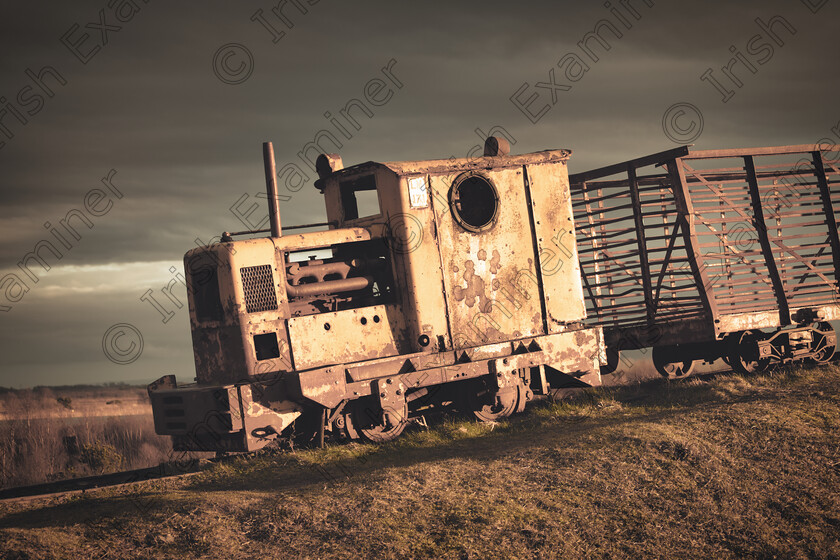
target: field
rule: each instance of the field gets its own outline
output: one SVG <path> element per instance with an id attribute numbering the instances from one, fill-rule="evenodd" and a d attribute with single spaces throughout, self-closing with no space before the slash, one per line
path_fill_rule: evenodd
<path id="1" fill-rule="evenodd" d="M 169 438 L 157 436 L 154 432 L 150 404 L 145 389 L 136 387 L 113 385 L 109 386 L 82 386 L 17 390 L 3 390 L 0 394 L 0 488 L 30 484 L 157 465 L 173 456 Z"/>
<path id="2" fill-rule="evenodd" d="M 491 426 L 451 417 L 432 424 L 429 430 L 416 426 L 394 443 L 378 446 L 353 444 L 287 453 L 272 452 L 215 465 L 197 475 L 66 497 L 0 504 L 0 549 L 6 558 L 177 558 L 225 557 L 254 558 L 476 558 L 840 558 L 840 409 L 839 368 L 788 369 L 758 377 L 727 376 L 599 389 L 576 401 L 532 406 L 525 414 Z"/>
<path id="3" fill-rule="evenodd" d="M 148 414 L 151 409 L 145 388 L 119 384 L 109 385 L 81 385 L 57 387 L 37 387 L 33 389 L 11 389 L 0 387 L 0 421 L 9 420 L 28 420 L 52 418 L 69 418 L 135 415 Z"/>

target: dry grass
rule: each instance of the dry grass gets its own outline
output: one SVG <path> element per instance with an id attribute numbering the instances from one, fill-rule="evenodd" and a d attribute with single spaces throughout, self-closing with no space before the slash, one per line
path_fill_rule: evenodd
<path id="1" fill-rule="evenodd" d="M 6 421 L 0 422 L 0 488 L 33 484 L 62 479 L 154 466 L 172 458 L 171 439 L 155 435 L 151 413 L 140 416 L 120 416 L 109 418 L 60 418 Z"/>
<path id="2" fill-rule="evenodd" d="M 49 418 L 60 418 L 106 416 L 115 416 L 151 414 L 150 402 L 145 388 L 118 384 L 108 385 L 86 385 L 55 387 L 36 387 L 32 389 L 11 389 L 0 387 L 0 420 L 29 420 Z"/>
<path id="3" fill-rule="evenodd" d="M 0 505 L 0 550 L 9 558 L 197 558 L 201 557 L 366 558 L 835 558 L 840 557 L 840 394 L 837 368 L 787 370 L 763 377 L 727 377 L 602 390 L 579 402 L 537 406 L 524 415 L 490 426 L 455 419 L 445 420 L 428 431 L 417 429 L 388 446 L 349 445 L 234 460 L 187 479 L 148 482 L 132 490 L 106 490 L 82 497 Z"/>
<path id="4" fill-rule="evenodd" d="M 25 485 L 115 471 L 154 466 L 172 457 L 171 441 L 154 433 L 150 404 L 144 388 L 113 384 L 102 386 L 41 387 L 18 390 L 0 389 L 0 488 Z"/>

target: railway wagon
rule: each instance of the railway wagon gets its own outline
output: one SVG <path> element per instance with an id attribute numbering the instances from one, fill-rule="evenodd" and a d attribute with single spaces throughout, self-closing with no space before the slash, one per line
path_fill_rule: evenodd
<path id="1" fill-rule="evenodd" d="M 585 324 L 603 327 L 608 352 L 604 371 L 614 371 L 622 360 L 623 350 L 653 347 L 653 363 L 662 375 L 674 377 L 688 375 L 700 360 L 710 362 L 720 358 L 737 371 L 748 372 L 795 360 L 829 361 L 834 353 L 837 338 L 830 322 L 840 318 L 838 299 L 840 259 L 836 209 L 840 208 L 840 147 L 828 145 L 804 145 L 772 148 L 702 151 L 682 147 L 571 176 L 578 252 L 588 315 Z"/>
<path id="2" fill-rule="evenodd" d="M 582 324 L 586 313 L 574 237 L 574 223 L 567 171 L 568 149 L 512 156 L 505 138 L 489 137 L 482 158 L 380 163 L 370 162 L 345 168 L 338 155 L 321 154 L 316 161 L 317 187 L 324 196 L 327 219 L 319 231 L 293 232 L 281 226 L 273 148 L 264 144 L 270 231 L 225 233 L 220 242 L 188 252 L 184 259 L 196 372 L 195 383 L 180 383 L 170 374 L 148 386 L 157 434 L 173 436 L 174 449 L 223 452 L 257 450 L 283 433 L 322 443 L 327 435 L 382 442 L 400 435 L 410 418 L 432 408 L 454 406 L 488 422 L 522 410 L 535 394 L 547 394 L 552 387 L 598 385 L 605 352 L 601 327 Z M 269 236 L 240 238 L 263 232 Z"/>

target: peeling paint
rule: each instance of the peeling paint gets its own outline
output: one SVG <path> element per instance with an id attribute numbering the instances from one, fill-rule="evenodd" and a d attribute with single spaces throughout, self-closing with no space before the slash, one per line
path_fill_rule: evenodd
<path id="1" fill-rule="evenodd" d="M 490 262 L 490 270 L 491 274 L 498 274 L 501 266 L 501 256 L 498 250 L 494 249 L 492 255 L 492 259 Z"/>

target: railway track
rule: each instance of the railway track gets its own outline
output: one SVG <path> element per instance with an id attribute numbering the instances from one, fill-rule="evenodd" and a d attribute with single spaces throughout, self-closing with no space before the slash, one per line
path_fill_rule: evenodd
<path id="1" fill-rule="evenodd" d="M 90 490 L 132 485 L 151 480 L 188 476 L 198 474 L 214 463 L 224 460 L 224 457 L 215 459 L 202 459 L 189 462 L 186 466 L 175 463 L 162 463 L 158 466 L 93 476 L 63 480 L 33 485 L 8 488 L 0 490 L 0 501 L 11 501 L 85 493 Z"/>

